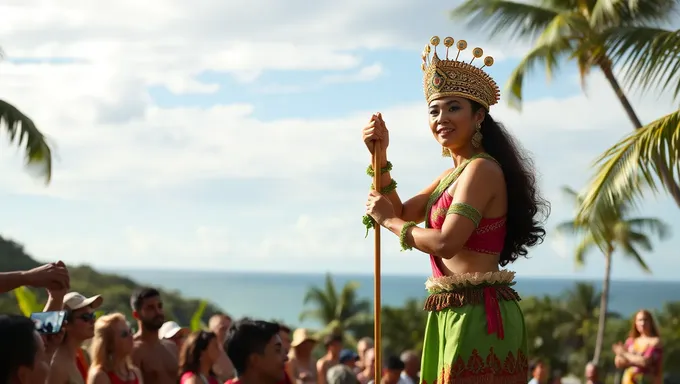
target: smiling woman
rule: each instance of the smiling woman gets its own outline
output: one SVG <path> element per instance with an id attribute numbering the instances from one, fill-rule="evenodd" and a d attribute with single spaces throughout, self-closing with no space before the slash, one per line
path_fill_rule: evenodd
<path id="1" fill-rule="evenodd" d="M 380 192 L 372 191 L 366 204 L 368 216 L 397 235 L 404 250 L 415 248 L 430 255 L 433 276 L 425 283 L 430 294 L 424 308 L 429 311 L 422 358 L 421 383 L 527 383 L 527 339 L 523 315 L 518 304 L 519 296 L 513 288 L 515 272 L 498 269 L 527 254 L 527 248 L 540 243 L 546 234 L 541 222 L 548 214 L 548 204 L 538 195 L 533 167 L 509 133 L 489 115 L 489 107 L 499 101 L 499 89 L 494 81 L 482 68 L 493 65 L 493 58 L 486 56 L 481 69 L 470 63 L 483 56 L 482 48 L 474 48 L 471 62 L 458 61 L 459 54 L 468 47 L 464 39 L 457 42 L 458 53 L 452 61 L 448 57 L 455 40 L 450 37 L 444 38 L 445 56 L 441 60 L 436 51 L 441 39 L 434 36 L 423 52 L 424 87 L 429 109 L 429 124 L 431 132 L 444 151 L 442 155 L 453 158 L 454 168 L 447 170 L 416 196 L 402 203 L 390 174 L 392 167 L 386 156 L 390 136 L 380 113 L 375 114 L 364 129 L 364 141 L 371 152 L 377 140 L 384 152 L 380 171 L 369 168 L 369 174 L 382 173 L 381 185 L 387 185 Z M 423 220 L 426 228 L 416 227 Z"/>

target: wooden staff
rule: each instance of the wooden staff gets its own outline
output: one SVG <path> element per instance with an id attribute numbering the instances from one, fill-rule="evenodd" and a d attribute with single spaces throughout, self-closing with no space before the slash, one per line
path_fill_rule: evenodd
<path id="1" fill-rule="evenodd" d="M 374 384 L 381 384 L 382 362 L 381 331 L 381 247 L 380 226 L 376 223 L 375 227 L 374 260 L 374 343 L 375 367 Z M 374 147 L 373 162 L 374 177 L 373 183 L 376 191 L 381 191 L 381 161 L 380 157 L 381 147 L 379 141 L 375 141 Z"/>

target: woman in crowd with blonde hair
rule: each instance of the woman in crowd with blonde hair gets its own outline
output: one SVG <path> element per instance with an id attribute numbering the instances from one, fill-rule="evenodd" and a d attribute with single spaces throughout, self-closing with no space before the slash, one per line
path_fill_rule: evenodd
<path id="1" fill-rule="evenodd" d="M 624 373 L 621 384 L 635 384 L 646 383 L 661 384 L 663 380 L 662 376 L 663 350 L 659 332 L 651 313 L 646 310 L 640 310 L 634 315 L 631 326 L 628 339 L 623 343 L 618 343 L 612 346 L 612 349 L 615 354 L 615 364 L 617 368 L 624 369 Z"/>
<path id="2" fill-rule="evenodd" d="M 294 384 L 304 384 L 317 383 L 317 374 L 315 361 L 312 356 L 312 352 L 318 340 L 305 328 L 299 328 L 294 331 L 289 354 L 289 359 L 286 365 L 286 372 L 288 376 Z"/>
<path id="3" fill-rule="evenodd" d="M 182 346 L 179 361 L 179 372 L 180 384 L 219 384 L 217 378 L 212 369 L 219 356 L 220 350 L 216 333 L 205 331 L 199 331 L 191 334 L 186 340 Z"/>
<path id="4" fill-rule="evenodd" d="M 131 364 L 130 356 L 133 345 L 132 333 L 124 315 L 120 313 L 113 313 L 102 317 L 96 320 L 94 335 L 90 348 L 90 354 L 92 361 L 88 375 L 87 384 L 143 384 L 141 372 Z"/>

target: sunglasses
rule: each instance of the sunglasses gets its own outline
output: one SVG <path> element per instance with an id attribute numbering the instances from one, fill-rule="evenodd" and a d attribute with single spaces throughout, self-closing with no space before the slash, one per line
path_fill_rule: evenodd
<path id="1" fill-rule="evenodd" d="M 86 322 L 92 322 L 96 320 L 96 314 L 92 313 L 85 313 L 74 317 L 74 319 L 78 319 L 83 321 Z"/>
<path id="2" fill-rule="evenodd" d="M 132 336 L 132 331 L 129 329 L 128 329 L 121 331 L 120 336 L 120 337 L 124 339 L 124 338 L 128 338 L 128 337 Z"/>

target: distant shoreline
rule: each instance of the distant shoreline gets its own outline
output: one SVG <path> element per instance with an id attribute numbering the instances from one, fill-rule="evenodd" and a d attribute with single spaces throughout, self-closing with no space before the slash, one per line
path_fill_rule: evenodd
<path id="1" fill-rule="evenodd" d="M 334 272 L 330 271 L 320 272 L 312 272 L 306 271 L 300 272 L 267 270 L 265 271 L 243 270 L 215 269 L 196 269 L 174 268 L 110 268 L 96 268 L 102 272 L 124 274 L 131 272 L 152 272 L 156 273 L 163 272 L 184 272 L 188 274 L 209 274 L 232 275 L 266 275 L 307 276 L 322 276 L 329 272 L 334 278 L 372 277 L 373 273 L 351 272 Z M 546 280 L 546 279 L 572 282 L 597 283 L 601 283 L 603 279 L 594 277 L 580 277 L 541 275 L 524 275 L 518 274 L 517 280 Z M 650 276 L 641 276 L 638 278 L 612 278 L 611 282 L 642 282 L 665 283 L 680 283 L 680 278 L 676 280 L 665 279 L 661 278 L 657 279 L 651 279 Z M 397 273 L 383 273 L 382 276 L 387 277 L 396 278 L 400 277 L 413 278 L 419 277 L 425 279 L 429 274 Z"/>

